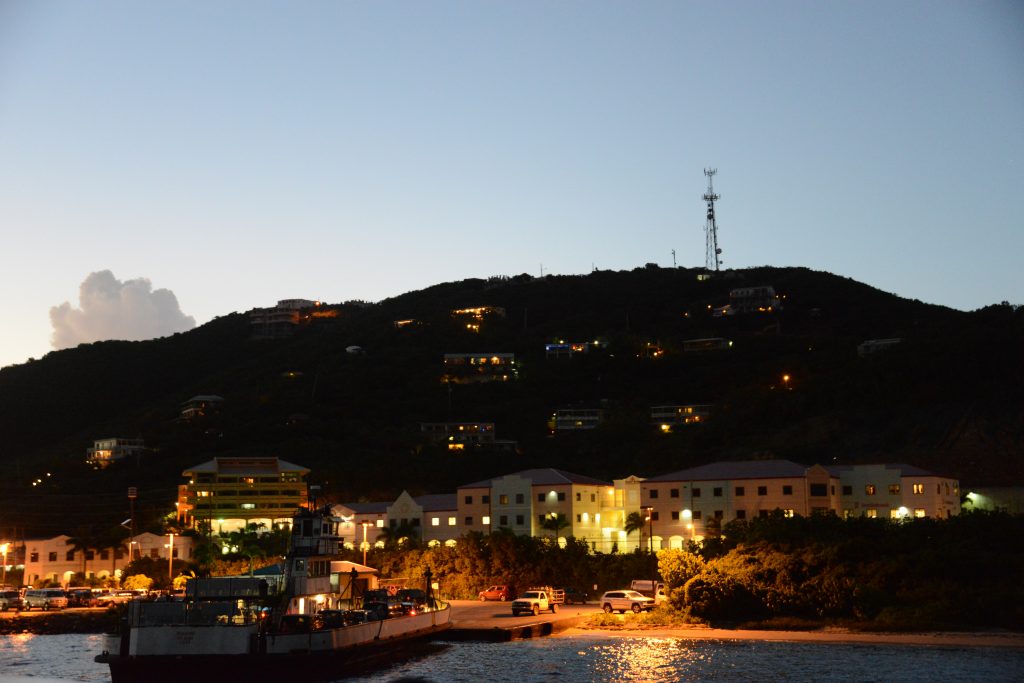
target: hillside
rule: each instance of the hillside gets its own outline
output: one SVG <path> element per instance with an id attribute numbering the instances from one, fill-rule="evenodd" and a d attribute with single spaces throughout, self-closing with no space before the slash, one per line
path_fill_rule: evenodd
<path id="1" fill-rule="evenodd" d="M 168 511 L 183 468 L 223 454 L 268 454 L 306 465 L 332 500 L 387 499 L 401 492 L 443 492 L 468 482 L 533 466 L 552 466 L 604 478 L 655 475 L 714 460 L 779 457 L 807 463 L 908 462 L 960 478 L 965 486 L 1024 481 L 1024 310 L 1002 305 L 967 313 L 899 298 L 852 280 L 801 268 L 736 270 L 702 282 L 694 270 L 648 267 L 626 272 L 450 282 L 369 305 L 337 304 L 338 317 L 314 320 L 286 340 L 253 340 L 247 315 L 228 314 L 190 332 L 148 342 L 104 342 L 80 346 L 0 371 L 0 459 L 7 475 L 0 480 L 0 526 L 37 534 L 68 529 L 68 521 L 109 524 L 127 516 L 126 486 L 140 487 L 139 506 L 151 517 Z M 459 454 L 423 444 L 419 421 L 494 421 L 498 438 L 519 442 L 513 454 L 469 449 Z M 520 378 L 506 383 L 441 384 L 443 353 L 515 352 Z M 151 452 L 97 473 L 84 465 L 84 452 L 96 438 L 143 437 Z M 728 302 L 730 289 L 770 284 L 785 298 L 783 311 L 714 317 L 711 310 Z M 555 409 L 576 405 L 606 406 L 607 421 L 592 432 L 548 436 L 547 420 Z M 664 435 L 648 422 L 651 405 L 712 404 L 712 418 Z M 197 394 L 218 394 L 226 399 L 220 415 L 193 423 L 177 420 L 182 402 Z M 545 360 L 545 342 L 605 340 L 606 350 L 559 361 Z M 501 306 L 506 317 L 484 320 L 476 333 L 449 315 L 452 309 L 484 305 Z M 718 353 L 683 353 L 683 339 L 726 337 L 734 346 Z M 856 346 L 867 339 L 896 337 L 904 342 L 884 352 L 860 359 Z M 659 358 L 640 357 L 649 342 L 665 351 Z M 398 329 L 392 322 L 407 319 L 421 322 Z M 356 344 L 364 354 L 345 352 Z"/>

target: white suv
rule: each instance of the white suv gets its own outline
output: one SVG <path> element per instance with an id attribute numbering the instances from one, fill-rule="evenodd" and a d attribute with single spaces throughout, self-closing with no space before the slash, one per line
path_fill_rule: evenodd
<path id="1" fill-rule="evenodd" d="M 614 611 L 624 612 L 627 610 L 631 610 L 635 613 L 652 610 L 656 604 L 654 600 L 634 590 L 617 590 L 604 593 L 601 598 L 600 603 L 605 613 L 610 613 Z"/>

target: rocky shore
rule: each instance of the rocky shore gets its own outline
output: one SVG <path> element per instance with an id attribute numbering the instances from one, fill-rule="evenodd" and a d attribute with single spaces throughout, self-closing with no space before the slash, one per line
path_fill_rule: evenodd
<path id="1" fill-rule="evenodd" d="M 73 610 L 54 612 L 39 612 L 5 613 L 0 620 L 0 635 L 6 635 L 27 633 L 45 635 L 77 633 L 111 633 L 116 631 L 118 622 L 118 611 L 110 609 L 102 610 Z"/>

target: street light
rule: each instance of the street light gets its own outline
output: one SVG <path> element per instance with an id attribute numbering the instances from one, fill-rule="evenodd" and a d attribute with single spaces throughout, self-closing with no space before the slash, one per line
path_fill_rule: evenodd
<path id="1" fill-rule="evenodd" d="M 648 506 L 642 509 L 647 510 L 647 516 L 645 517 L 645 521 L 649 522 L 649 552 L 653 555 L 653 507 Z"/>
<path id="2" fill-rule="evenodd" d="M 367 541 L 367 529 L 370 525 L 369 521 L 364 521 L 361 523 L 363 531 L 363 540 L 362 544 L 363 556 L 363 564 L 365 567 L 367 560 L 367 551 L 369 545 Z"/>
<path id="3" fill-rule="evenodd" d="M 1 552 L 3 557 L 2 574 L 2 578 L 0 578 L 0 586 L 6 586 L 6 567 L 7 555 L 9 548 L 9 543 L 4 543 L 0 545 L 0 554 Z"/>
<path id="4" fill-rule="evenodd" d="M 168 577 L 171 584 L 171 588 L 173 591 L 173 544 L 174 534 L 172 531 L 169 535 L 169 542 L 166 547 L 168 548 Z"/>

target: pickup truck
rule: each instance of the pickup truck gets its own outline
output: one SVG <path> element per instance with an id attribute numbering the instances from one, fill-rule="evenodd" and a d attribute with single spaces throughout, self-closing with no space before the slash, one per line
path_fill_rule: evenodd
<path id="1" fill-rule="evenodd" d="M 552 589 L 547 587 L 533 588 L 526 591 L 512 602 L 512 616 L 518 616 L 522 613 L 530 612 L 536 616 L 539 612 L 549 610 L 553 613 L 557 613 L 558 605 L 564 603 L 564 591 Z"/>

